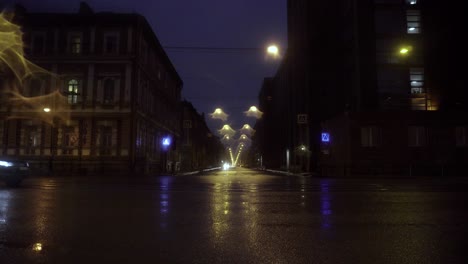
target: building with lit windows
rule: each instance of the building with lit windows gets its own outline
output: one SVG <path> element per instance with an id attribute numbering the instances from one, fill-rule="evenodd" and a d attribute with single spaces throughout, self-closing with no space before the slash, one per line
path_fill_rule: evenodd
<path id="1" fill-rule="evenodd" d="M 269 93 L 271 103 L 270 112 L 274 120 L 282 120 L 283 128 L 281 132 L 273 132 L 274 142 L 279 142 L 281 150 L 274 154 L 283 158 L 273 166 L 298 171 L 312 171 L 326 175 L 391 174 L 453 174 L 461 170 L 463 161 L 468 160 L 467 147 L 464 140 L 467 136 L 468 82 L 463 76 L 467 69 L 467 42 L 460 32 L 465 32 L 467 3 L 458 0 L 447 3 L 431 0 L 365 0 L 318 1 L 288 0 L 288 51 L 276 75 Z M 324 134 L 330 141 L 322 141 Z"/>
<path id="2" fill-rule="evenodd" d="M 0 154 L 4 156 L 19 156 L 30 161 L 30 165 L 47 170 L 89 173 L 153 173 L 166 171 L 168 163 L 176 163 L 180 157 L 175 146 L 163 147 L 162 138 L 171 138 L 173 143 L 180 135 L 180 96 L 183 83 L 145 18 L 137 14 L 96 13 L 83 2 L 78 13 L 28 13 L 22 6 L 16 6 L 14 22 L 22 27 L 26 58 L 46 70 L 46 73 L 30 75 L 17 89 L 24 100 L 23 104 L 13 103 L 8 96 L 3 96 L 0 108 Z"/>

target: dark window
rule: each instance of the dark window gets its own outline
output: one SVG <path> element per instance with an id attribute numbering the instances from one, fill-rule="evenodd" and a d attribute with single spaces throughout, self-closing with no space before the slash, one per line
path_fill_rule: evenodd
<path id="1" fill-rule="evenodd" d="M 31 97 L 35 97 L 40 95 L 41 93 L 42 80 L 38 79 L 32 79 L 30 83 L 29 96 Z"/>
<path id="2" fill-rule="evenodd" d="M 401 68 L 393 67 L 382 67 L 377 68 L 377 77 L 378 89 L 379 93 L 384 94 L 407 94 L 408 92 L 407 78 L 408 78 L 407 71 Z"/>
<path id="3" fill-rule="evenodd" d="M 109 35 L 105 36 L 105 44 L 104 49 L 105 53 L 110 54 L 114 54 L 118 53 L 118 37 L 115 35 Z"/>
<path id="4" fill-rule="evenodd" d="M 109 155 L 111 154 L 112 140 L 112 127 L 108 126 L 104 126 L 106 127 L 102 127 L 100 131 L 100 155 Z"/>
<path id="5" fill-rule="evenodd" d="M 404 32 L 404 12 L 399 9 L 389 9 L 381 10 L 377 9 L 375 12 L 375 30 L 377 34 L 400 34 Z"/>
<path id="6" fill-rule="evenodd" d="M 426 137 L 427 131 L 426 133 L 426 128 L 422 126 L 410 126 L 408 130 L 408 145 L 411 147 L 421 147 L 426 145 Z"/>
<path id="7" fill-rule="evenodd" d="M 364 126 L 366 127 L 361 127 L 361 146 L 366 147 L 375 147 L 380 146 L 381 138 L 381 131 L 379 127 L 375 126 Z"/>
<path id="8" fill-rule="evenodd" d="M 104 91 L 103 95 L 104 97 L 103 99 L 105 104 L 109 104 L 113 103 L 114 99 L 115 81 L 111 79 L 108 79 L 104 81 Z"/>
<path id="9" fill-rule="evenodd" d="M 70 49 L 71 53 L 76 54 L 80 54 L 82 51 L 82 43 L 81 36 L 76 35 L 72 35 L 70 39 Z"/>
<path id="10" fill-rule="evenodd" d="M 44 45 L 45 39 L 43 35 L 35 35 L 33 36 L 32 51 L 34 55 L 39 55 L 44 53 L 45 43 Z"/>
<path id="11" fill-rule="evenodd" d="M 468 131 L 467 127 L 459 126 L 460 127 L 456 127 L 455 132 L 456 142 L 456 146 L 459 147 L 463 147 L 468 146 L 467 141 L 467 131 Z"/>

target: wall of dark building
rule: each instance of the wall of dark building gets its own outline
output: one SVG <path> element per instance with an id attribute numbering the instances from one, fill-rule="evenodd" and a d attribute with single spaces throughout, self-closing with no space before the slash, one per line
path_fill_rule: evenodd
<path id="1" fill-rule="evenodd" d="M 394 129 L 379 123 L 378 116 L 394 115 L 394 119 L 412 116 L 417 112 L 422 112 L 420 125 L 425 126 L 424 122 L 441 117 L 427 112 L 451 111 L 460 124 L 464 124 L 462 113 L 466 113 L 467 91 L 467 80 L 461 77 L 466 70 L 466 42 L 461 33 L 466 22 L 466 2 L 443 3 L 436 1 L 366 0 L 318 1 L 289 0 L 288 5 L 288 49 L 282 63 L 271 84 L 273 97 L 282 100 L 273 100 L 265 115 L 273 116 L 272 120 L 280 120 L 283 125 L 273 156 L 282 158 L 288 148 L 293 154 L 289 163 L 303 171 L 319 171 L 324 161 L 339 164 L 345 156 L 349 164 L 358 164 L 367 154 L 354 145 L 358 137 L 347 134 L 347 139 L 342 140 L 348 154 L 341 154 L 334 157 L 323 157 L 321 134 L 331 124 L 354 133 L 362 132 L 339 117 L 349 112 L 358 117 L 360 125 L 373 122 L 383 129 Z M 308 163 L 305 167 L 302 158 L 298 158 L 295 151 L 302 146 L 306 146 Z M 439 120 L 438 125 L 448 131 L 454 130 L 453 124 Z M 282 159 L 275 167 L 285 167 L 286 160 Z M 265 119 L 263 127 L 277 125 Z M 298 115 L 306 116 L 306 122 L 298 122 Z M 406 54 L 399 53 L 403 46 L 410 51 Z M 415 157 L 406 156 L 406 164 Z M 405 137 L 395 135 L 400 141 Z M 418 124 L 417 119 L 412 119 L 414 124 Z M 455 155 L 454 160 L 461 158 Z"/>

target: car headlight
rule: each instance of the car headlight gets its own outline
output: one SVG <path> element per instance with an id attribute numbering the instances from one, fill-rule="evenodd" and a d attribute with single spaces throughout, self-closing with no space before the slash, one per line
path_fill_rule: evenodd
<path id="1" fill-rule="evenodd" d="M 12 164 L 14 163 L 5 161 L 0 161 L 0 166 L 6 167 L 10 167 L 14 165 Z"/>

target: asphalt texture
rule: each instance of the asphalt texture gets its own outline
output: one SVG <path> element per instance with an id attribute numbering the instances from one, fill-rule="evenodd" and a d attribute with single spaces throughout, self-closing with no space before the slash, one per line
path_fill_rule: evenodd
<path id="1" fill-rule="evenodd" d="M 334 179 L 273 175 L 240 168 L 227 171 L 215 171 L 195 175 L 147 177 L 31 177 L 25 180 L 20 188 L 9 188 L 0 184 L 0 263 L 262 263 L 468 263 L 468 178 L 436 179 L 432 178 L 394 179 Z"/>

